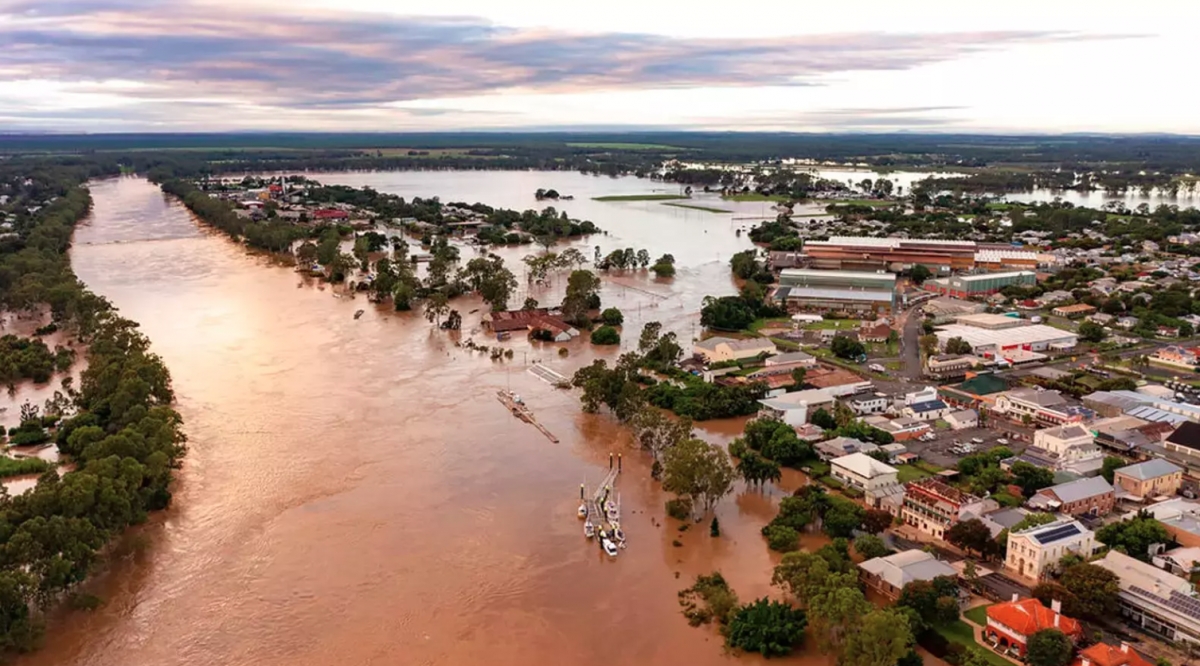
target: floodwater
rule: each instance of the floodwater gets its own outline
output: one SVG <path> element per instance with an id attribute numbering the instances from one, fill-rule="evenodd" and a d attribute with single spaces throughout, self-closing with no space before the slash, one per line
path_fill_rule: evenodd
<path id="1" fill-rule="evenodd" d="M 675 595 L 698 575 L 720 569 L 745 601 L 770 593 L 770 571 L 776 561 L 759 534 L 782 496 L 802 481 L 797 473 L 766 493 L 739 488 L 717 508 L 723 537 L 710 539 L 706 522 L 682 533 L 664 522 L 664 495 L 648 476 L 648 461 L 608 417 L 581 414 L 575 394 L 554 389 L 526 371 L 535 358 L 566 375 L 596 357 L 615 358 L 619 350 L 599 350 L 578 339 L 563 359 L 556 348 L 513 339 L 514 360 L 500 364 L 455 346 L 451 334 L 434 329 L 419 313 L 397 313 L 342 296 L 199 226 L 184 209 L 142 179 L 127 177 L 93 183 L 94 215 L 77 230 L 71 259 L 80 278 L 140 324 L 170 369 L 191 444 L 171 508 L 121 542 L 113 565 L 90 585 L 106 604 L 92 613 L 65 611 L 52 619 L 44 649 L 20 660 L 26 665 L 165 666 L 176 664 L 395 664 L 584 665 L 759 662 L 726 655 L 714 630 L 687 627 Z M 677 279 L 659 282 L 642 272 L 606 278 L 602 300 L 626 312 L 625 347 L 632 346 L 644 321 L 661 320 L 688 341 L 696 331 L 700 297 L 734 291 L 726 261 L 749 242 L 735 237 L 730 216 L 662 207 L 657 204 L 591 202 L 594 191 L 646 191 L 644 182 L 566 174 L 565 173 L 345 174 L 384 189 L 526 208 L 536 187 L 553 187 L 578 199 L 558 205 L 610 231 L 578 246 L 645 247 L 655 256 L 671 251 L 681 262 Z M 584 537 L 576 512 L 580 482 L 597 483 L 608 469 L 610 452 L 623 454 L 624 472 L 617 485 L 630 547 L 611 561 Z M 505 386 L 517 391 L 561 442 L 555 445 L 530 426 L 514 419 L 494 397 Z M 710 441 L 725 443 L 739 432 L 744 420 L 729 420 L 699 430 Z M 530 294 L 547 302 L 558 300 L 565 275 Z M 808 653 L 790 663 L 825 666 L 829 659 Z M 536 249 L 503 250 L 510 262 Z M 464 329 L 478 327 L 477 314 L 465 314 Z M 458 301 L 464 313 L 480 304 Z"/>

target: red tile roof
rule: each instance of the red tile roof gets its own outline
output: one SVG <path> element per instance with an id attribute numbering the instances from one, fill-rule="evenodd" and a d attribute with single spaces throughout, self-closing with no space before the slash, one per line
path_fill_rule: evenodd
<path id="1" fill-rule="evenodd" d="M 313 215 L 314 219 L 340 219 L 349 217 L 348 213 L 344 211 L 335 209 L 321 209 L 313 211 Z"/>
<path id="2" fill-rule="evenodd" d="M 1071 666 L 1083 666 L 1085 659 L 1095 666 L 1155 666 L 1144 658 L 1126 644 L 1119 646 L 1113 646 L 1102 643 L 1098 643 L 1081 651 Z"/>
<path id="3" fill-rule="evenodd" d="M 1055 627 L 1055 613 L 1035 597 L 1012 602 L 1006 602 L 995 604 L 987 608 L 987 617 L 1026 636 L 1030 636 L 1040 630 L 1050 628 L 1056 628 L 1074 638 L 1081 634 L 1081 627 L 1077 621 L 1064 615 L 1060 617 L 1058 626 Z"/>

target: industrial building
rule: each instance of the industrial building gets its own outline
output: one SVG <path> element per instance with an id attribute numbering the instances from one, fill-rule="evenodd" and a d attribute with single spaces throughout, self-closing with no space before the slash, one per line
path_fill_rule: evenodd
<path id="1" fill-rule="evenodd" d="M 1007 268 L 1032 269 L 1038 265 L 1039 257 L 1037 253 L 1000 244 L 980 244 L 973 241 L 836 236 L 824 241 L 807 241 L 803 249 L 810 267 L 827 269 L 888 270 L 895 272 L 911 269 L 914 265 L 923 265 L 938 274 L 972 270 L 979 268 L 1003 269 Z"/>
<path id="2" fill-rule="evenodd" d="M 894 310 L 896 302 L 896 275 L 884 272 L 844 271 L 801 269 L 786 269 L 780 272 L 779 286 L 775 291 L 774 298 L 786 306 L 790 312 L 809 311 L 841 311 L 859 313 L 888 313 Z"/>
<path id="3" fill-rule="evenodd" d="M 939 347 L 944 348 L 947 341 L 953 338 L 960 338 L 971 345 L 972 352 L 976 355 L 1007 358 L 1011 356 L 1020 357 L 1022 352 L 1064 351 L 1075 347 L 1079 339 L 1075 333 L 1044 325 L 1032 325 L 1001 329 L 988 329 L 965 325 L 955 324 L 937 328 L 934 333 L 938 339 Z"/>
<path id="4" fill-rule="evenodd" d="M 966 298 L 981 297 L 996 293 L 1006 287 L 1014 285 L 1033 285 L 1037 283 L 1036 272 L 1024 270 L 998 273 L 983 273 L 971 275 L 958 275 L 926 281 L 922 286 L 927 290 L 947 296 L 958 298 Z"/>

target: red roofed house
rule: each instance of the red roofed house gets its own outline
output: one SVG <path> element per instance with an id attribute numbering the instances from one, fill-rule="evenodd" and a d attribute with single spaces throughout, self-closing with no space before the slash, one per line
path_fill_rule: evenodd
<path id="1" fill-rule="evenodd" d="M 1122 643 L 1119 647 L 1102 643 L 1098 643 L 1081 651 L 1071 666 L 1155 666 L 1151 662 L 1141 656 L 1126 643 Z"/>
<path id="2" fill-rule="evenodd" d="M 313 211 L 312 217 L 319 220 L 328 219 L 345 219 L 349 217 L 349 215 L 346 211 L 335 209 L 320 209 Z"/>
<path id="3" fill-rule="evenodd" d="M 984 633 L 987 640 L 1000 650 L 1014 649 L 1021 655 L 1025 655 L 1027 642 L 1030 636 L 1040 630 L 1053 628 L 1061 631 L 1074 641 L 1078 640 L 1083 633 L 1078 621 L 1061 614 L 1061 604 L 1057 601 L 1052 602 L 1052 608 L 1045 607 L 1039 599 L 1032 598 L 1013 601 L 994 604 L 987 608 L 987 625 Z"/>

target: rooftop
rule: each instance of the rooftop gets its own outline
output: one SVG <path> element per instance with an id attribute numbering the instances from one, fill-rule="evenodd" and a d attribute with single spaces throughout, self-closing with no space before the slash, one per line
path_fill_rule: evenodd
<path id="1" fill-rule="evenodd" d="M 963 382 L 956 387 L 960 391 L 973 395 L 988 395 L 1004 391 L 1008 389 L 1008 383 L 1002 378 L 990 373 L 982 373 Z"/>
<path id="2" fill-rule="evenodd" d="M 1117 469 L 1116 473 L 1138 480 L 1147 480 L 1182 472 L 1181 468 L 1163 459 L 1156 458 L 1147 461 L 1124 467 Z"/>
<path id="3" fill-rule="evenodd" d="M 862 289 L 811 287 L 791 286 L 786 298 L 802 298 L 832 300 L 861 301 L 876 302 L 893 300 L 893 290 L 885 289 Z"/>
<path id="4" fill-rule="evenodd" d="M 1071 332 L 1040 324 L 1002 329 L 985 329 L 972 326 L 954 324 L 936 327 L 935 334 L 941 342 L 954 337 L 960 337 L 974 348 L 989 346 L 1007 347 L 1039 343 L 1047 343 L 1068 340 L 1077 340 L 1077 335 Z"/>
<path id="5" fill-rule="evenodd" d="M 1028 536 L 1042 546 L 1066 540 L 1073 540 L 1090 536 L 1091 532 L 1076 520 L 1063 519 L 1051 523 L 1011 533 L 1012 536 Z"/>
<path id="6" fill-rule="evenodd" d="M 1090 477 L 1064 483 L 1040 490 L 1037 494 L 1052 493 L 1063 503 L 1069 503 L 1107 493 L 1114 492 L 1113 488 L 1103 477 Z"/>
<path id="7" fill-rule="evenodd" d="M 753 338 L 739 339 L 716 336 L 695 343 L 695 347 L 708 351 L 714 351 L 719 344 L 726 344 L 732 349 L 736 351 L 759 350 L 771 350 L 775 349 L 775 344 L 766 338 Z"/>
<path id="8" fill-rule="evenodd" d="M 1008 272 L 984 273 L 979 274 L 958 276 L 961 281 L 966 283 L 994 279 L 1002 279 L 1021 276 L 1035 276 L 1036 274 L 1031 271 L 1012 271 Z"/>
<path id="9" fill-rule="evenodd" d="M 859 476 L 869 479 L 890 474 L 896 474 L 898 470 L 864 453 L 859 452 L 833 459 L 830 464 L 841 467 Z"/>
<path id="10" fill-rule="evenodd" d="M 1023 387 L 1009 391 L 1008 396 L 1010 400 L 1018 400 L 1030 403 L 1035 404 L 1041 407 L 1053 407 L 1066 404 L 1067 400 L 1057 391 Z"/>
<path id="11" fill-rule="evenodd" d="M 814 269 L 783 269 L 780 274 L 781 278 L 785 277 L 790 278 L 831 278 L 854 279 L 865 279 L 896 282 L 896 275 L 892 273 L 867 271 L 826 270 Z"/>
<path id="12" fill-rule="evenodd" d="M 1154 666 L 1153 662 L 1149 661 L 1143 657 L 1125 643 L 1120 646 L 1114 646 L 1103 643 L 1097 643 L 1080 651 L 1078 656 L 1071 666 L 1083 666 L 1085 662 L 1093 666 Z"/>
<path id="13" fill-rule="evenodd" d="M 859 567 L 871 574 L 879 577 L 897 589 L 902 589 L 906 584 L 916 581 L 928 581 L 941 576 L 957 576 L 956 570 L 946 563 L 939 560 L 932 554 L 919 550 L 907 550 L 884 557 L 875 558 L 862 562 Z"/>
<path id="14" fill-rule="evenodd" d="M 946 404 L 940 400 L 932 400 L 912 404 L 908 407 L 915 413 L 921 413 L 942 410 L 947 408 Z"/>
<path id="15" fill-rule="evenodd" d="M 1029 598 L 1021 600 L 998 603 L 988 607 L 986 611 L 987 617 L 1028 637 L 1040 630 L 1057 627 L 1061 631 L 1069 635 L 1077 635 L 1081 633 L 1081 627 L 1077 621 L 1067 616 L 1056 613 L 1036 598 Z"/>

